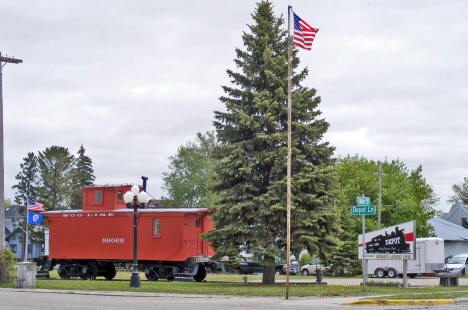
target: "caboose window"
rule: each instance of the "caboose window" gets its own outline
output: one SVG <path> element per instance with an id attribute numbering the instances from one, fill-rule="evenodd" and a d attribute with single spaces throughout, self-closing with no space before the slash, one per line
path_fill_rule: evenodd
<path id="1" fill-rule="evenodd" d="M 200 227 L 201 225 L 201 223 L 200 218 L 197 218 L 195 223 L 195 227 Z"/>
<path id="2" fill-rule="evenodd" d="M 160 219 L 153 219 L 153 236 L 159 236 L 160 234 Z"/>
<path id="3" fill-rule="evenodd" d="M 102 203 L 102 191 L 100 190 L 96 190 L 95 195 L 95 203 Z"/>
<path id="4" fill-rule="evenodd" d="M 120 191 L 117 191 L 117 198 L 118 200 L 122 200 L 123 198 L 122 194 L 122 190 L 118 190 Z"/>

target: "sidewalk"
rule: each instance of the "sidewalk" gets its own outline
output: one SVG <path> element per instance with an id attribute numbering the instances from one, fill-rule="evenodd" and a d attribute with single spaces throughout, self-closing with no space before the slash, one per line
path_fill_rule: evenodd
<path id="1" fill-rule="evenodd" d="M 416 299 L 410 300 L 380 299 L 362 299 L 364 296 L 347 296 L 343 297 L 339 296 L 322 296 L 300 297 L 292 296 L 287 300 L 282 297 L 247 296 L 227 295 L 210 295 L 188 294 L 155 293 L 149 292 L 106 291 L 67 290 L 32 289 L 0 288 L 0 291 L 7 292 L 22 292 L 42 294 L 66 294 L 100 296 L 140 297 L 164 298 L 195 299 L 227 299 L 225 300 L 242 299 L 257 300 L 260 302 L 266 300 L 276 300 L 281 303 L 286 303 L 289 305 L 302 305 L 307 304 L 316 306 L 333 304 L 338 305 L 400 305 L 432 305 L 455 304 L 468 304 L 468 298 L 446 299 Z M 383 297 L 381 295 L 373 297 Z M 369 298 L 367 295 L 365 298 Z"/>

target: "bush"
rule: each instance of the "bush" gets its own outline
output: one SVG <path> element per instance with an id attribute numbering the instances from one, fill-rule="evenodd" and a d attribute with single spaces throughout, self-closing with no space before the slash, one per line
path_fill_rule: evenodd
<path id="1" fill-rule="evenodd" d="M 3 284 L 8 283 L 13 280 L 14 268 L 13 268 L 15 261 L 14 262 L 14 257 L 12 253 L 8 248 L 5 248 L 0 250 L 0 284 Z"/>
<path id="2" fill-rule="evenodd" d="M 301 267 L 305 265 L 306 265 L 312 261 L 312 259 L 311 255 L 307 253 L 303 253 L 300 257 L 300 263 Z"/>

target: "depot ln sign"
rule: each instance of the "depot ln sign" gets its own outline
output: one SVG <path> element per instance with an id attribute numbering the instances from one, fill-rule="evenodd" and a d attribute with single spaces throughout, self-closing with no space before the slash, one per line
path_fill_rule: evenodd
<path id="1" fill-rule="evenodd" d="M 352 215 L 375 215 L 376 211 L 376 209 L 374 205 L 359 205 L 357 206 L 352 206 L 352 207 L 351 211 Z"/>

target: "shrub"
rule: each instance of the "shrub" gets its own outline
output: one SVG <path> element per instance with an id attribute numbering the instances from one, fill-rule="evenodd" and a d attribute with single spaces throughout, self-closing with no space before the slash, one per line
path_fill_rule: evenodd
<path id="1" fill-rule="evenodd" d="M 14 257 L 12 253 L 8 248 L 5 248 L 0 250 L 0 284 L 8 283 L 13 280 L 14 268 L 13 269 L 14 263 Z"/>
<path id="2" fill-rule="evenodd" d="M 311 255 L 307 253 L 303 253 L 300 257 L 300 263 L 301 267 L 311 262 L 312 260 L 312 259 Z"/>

